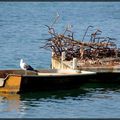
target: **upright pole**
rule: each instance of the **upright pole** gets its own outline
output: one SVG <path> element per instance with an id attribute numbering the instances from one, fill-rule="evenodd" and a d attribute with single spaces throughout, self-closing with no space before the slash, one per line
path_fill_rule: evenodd
<path id="1" fill-rule="evenodd" d="M 65 68 L 63 66 L 63 62 L 65 59 L 65 52 L 62 52 L 61 61 L 61 69 Z"/>
<path id="2" fill-rule="evenodd" d="M 74 70 L 77 69 L 77 58 L 73 58 L 73 68 Z"/>

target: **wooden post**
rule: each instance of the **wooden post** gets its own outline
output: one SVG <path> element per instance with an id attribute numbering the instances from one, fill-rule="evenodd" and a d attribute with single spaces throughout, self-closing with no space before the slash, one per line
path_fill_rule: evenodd
<path id="1" fill-rule="evenodd" d="M 54 55 L 54 51 L 52 49 L 52 58 Z"/>
<path id="2" fill-rule="evenodd" d="M 77 58 L 73 58 L 73 69 L 77 69 Z"/>
<path id="3" fill-rule="evenodd" d="M 63 62 L 65 59 L 65 52 L 62 52 L 62 58 L 61 58 Z"/>
<path id="4" fill-rule="evenodd" d="M 65 52 L 62 52 L 61 61 L 61 69 L 65 68 L 64 67 L 63 62 L 65 59 Z"/>
<path id="5" fill-rule="evenodd" d="M 54 53 L 54 51 L 52 49 L 51 56 L 51 63 L 50 68 L 55 69 L 53 68 L 54 64 L 54 59 L 53 61 L 54 57 L 53 59 Z"/>

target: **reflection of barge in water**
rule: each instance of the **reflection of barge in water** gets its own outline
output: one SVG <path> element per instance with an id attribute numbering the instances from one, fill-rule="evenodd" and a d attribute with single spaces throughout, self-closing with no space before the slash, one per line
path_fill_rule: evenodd
<path id="1" fill-rule="evenodd" d="M 84 84 L 90 82 L 102 82 L 107 83 L 116 82 L 120 82 L 120 80 L 117 78 L 120 78 L 120 73 L 118 72 L 110 72 L 99 73 L 86 71 L 72 70 L 63 70 L 52 69 L 48 70 L 39 70 L 39 73 L 28 71 L 27 70 L 27 76 L 23 70 L 0 70 L 0 92 L 9 93 L 20 93 L 37 91 L 41 91 L 58 90 L 62 90 L 67 89 L 78 88 Z"/>

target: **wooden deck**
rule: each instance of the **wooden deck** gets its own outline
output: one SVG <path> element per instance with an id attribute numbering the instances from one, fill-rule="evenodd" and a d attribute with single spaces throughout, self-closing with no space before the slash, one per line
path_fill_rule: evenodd
<path id="1" fill-rule="evenodd" d="M 92 65 L 94 64 L 88 64 L 90 63 L 83 64 L 83 62 L 78 62 L 77 65 L 76 71 L 77 70 L 89 71 L 93 72 L 91 71 L 96 72 L 120 72 L 120 63 L 114 64 L 110 63 L 112 64 L 108 63 L 110 64 L 96 64 Z M 52 67 L 52 69 L 68 69 L 66 70 L 71 69 L 73 69 L 73 61 L 65 61 L 67 60 L 62 61 L 59 59 L 53 58 L 53 56 L 51 61 Z"/>
<path id="2" fill-rule="evenodd" d="M 94 77 L 95 73 L 95 72 L 82 71 L 76 70 L 63 70 L 52 69 L 48 70 L 39 70 L 39 72 L 38 73 L 30 71 L 27 71 L 27 75 L 25 71 L 21 70 L 0 70 L 0 92 L 9 93 L 23 93 L 27 91 L 32 91 L 30 92 L 37 91 L 56 90 L 70 89 L 73 88 L 80 87 L 80 86 L 88 81 L 88 79 L 92 79 Z"/>

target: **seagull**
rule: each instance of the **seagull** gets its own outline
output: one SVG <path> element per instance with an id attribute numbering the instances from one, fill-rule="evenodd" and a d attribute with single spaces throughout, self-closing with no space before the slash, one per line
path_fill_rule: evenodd
<path id="1" fill-rule="evenodd" d="M 20 60 L 20 65 L 21 69 L 25 70 L 26 72 L 28 70 L 38 72 L 37 70 L 36 70 L 32 67 L 23 61 L 23 59 Z"/>

